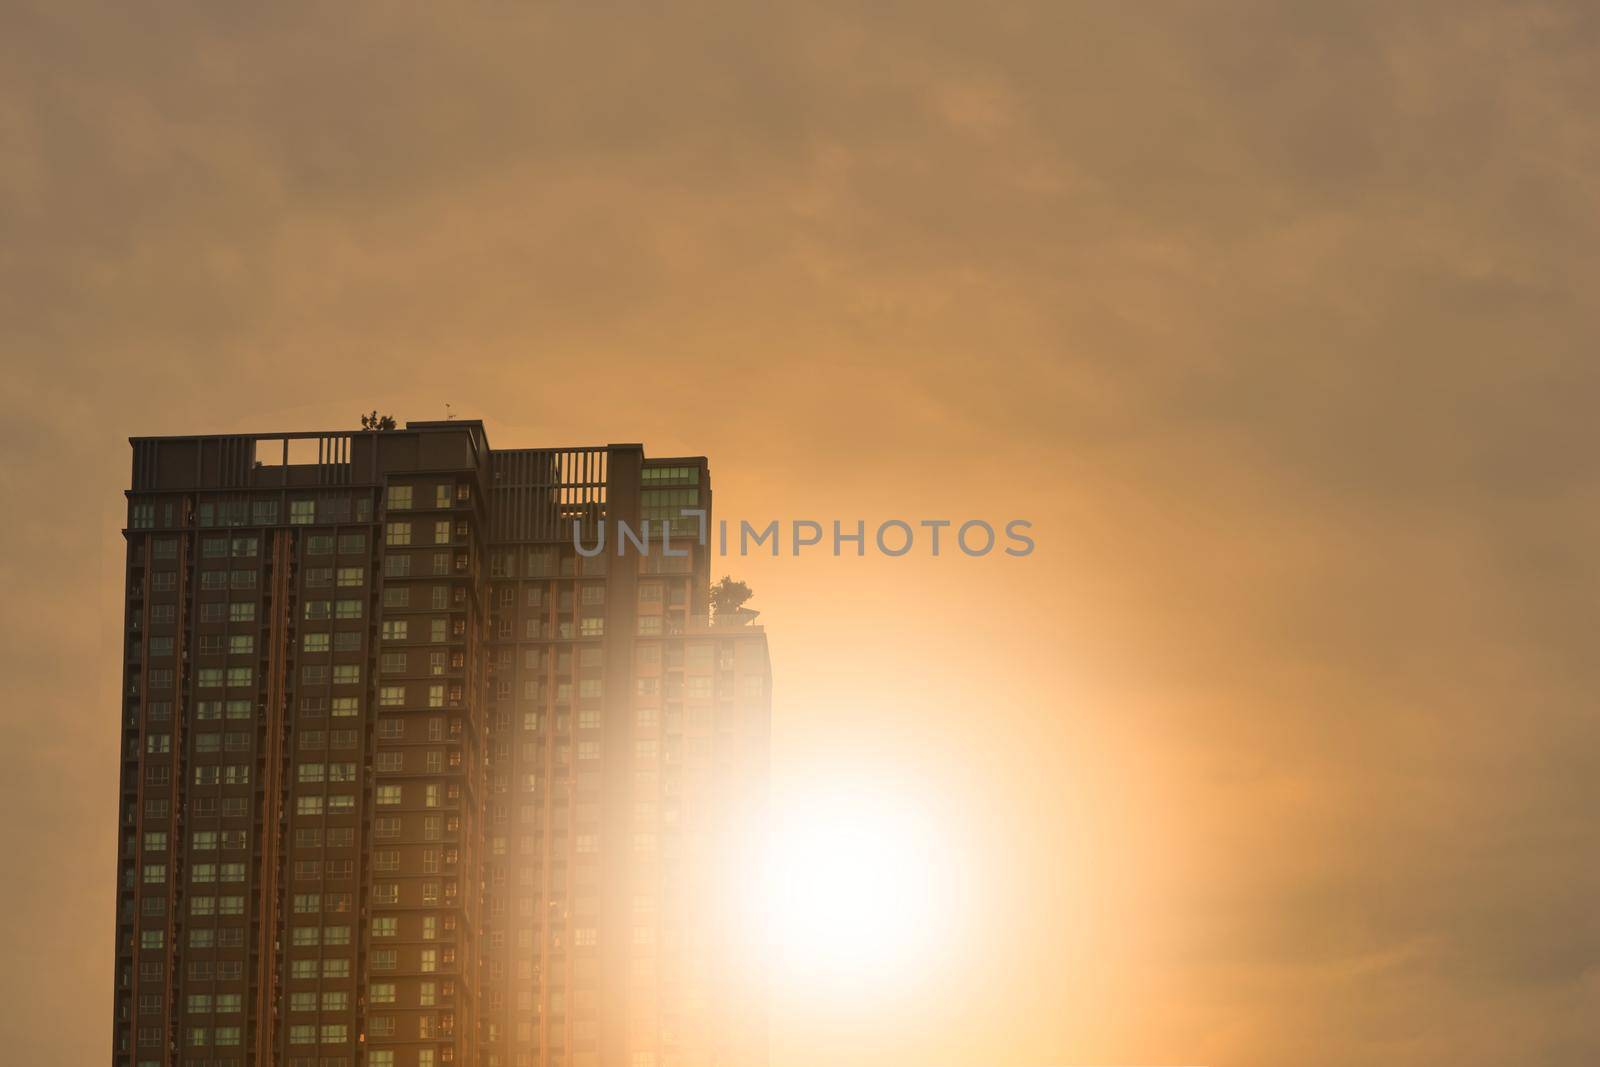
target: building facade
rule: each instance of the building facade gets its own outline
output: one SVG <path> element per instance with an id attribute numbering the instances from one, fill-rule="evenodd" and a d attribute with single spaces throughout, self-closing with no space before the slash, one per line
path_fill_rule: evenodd
<path id="1" fill-rule="evenodd" d="M 386 431 L 135 439 L 129 504 L 113 1062 L 120 1067 L 435 1067 L 670 1067 L 764 1062 L 765 1037 L 759 963 L 738 916 L 757 851 L 766 790 L 770 673 L 762 629 L 708 620 L 710 481 L 704 458 L 647 460 L 640 445 L 493 451 L 479 422 L 447 420 Z"/>

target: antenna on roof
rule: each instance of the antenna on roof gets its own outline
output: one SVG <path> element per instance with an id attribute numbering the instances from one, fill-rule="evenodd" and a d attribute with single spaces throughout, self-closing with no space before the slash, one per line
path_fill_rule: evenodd
<path id="1" fill-rule="evenodd" d="M 454 416 L 450 403 L 446 401 L 445 405 L 447 412 L 447 421 L 453 420 Z"/>

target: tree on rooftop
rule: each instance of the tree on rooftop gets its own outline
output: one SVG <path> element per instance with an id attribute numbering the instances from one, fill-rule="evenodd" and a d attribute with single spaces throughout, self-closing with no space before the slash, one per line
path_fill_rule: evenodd
<path id="1" fill-rule="evenodd" d="M 714 620 L 725 622 L 733 621 L 746 603 L 753 595 L 753 591 L 745 582 L 733 579 L 726 575 L 710 587 L 710 601 Z"/>

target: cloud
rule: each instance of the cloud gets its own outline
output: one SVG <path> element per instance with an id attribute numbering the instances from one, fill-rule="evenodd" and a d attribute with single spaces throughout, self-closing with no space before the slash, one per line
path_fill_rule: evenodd
<path id="1" fill-rule="evenodd" d="M 1028 569 L 810 569 L 750 562 L 780 666 L 778 773 L 800 776 L 843 733 L 957 795 L 992 828 L 996 940 L 968 947 L 943 1002 L 863 1031 L 780 1011 L 775 1062 L 969 1062 L 1578 1063 L 1595 1059 L 1593 810 L 1596 394 L 1596 17 L 1584 4 L 1016 6 L 924 4 L 437 9 L 13 4 L 0 21 L 0 351 L 5 351 L 6 641 L 18 766 L 0 835 L 31 864 L 0 893 L 0 916 L 29 978 L 6 988 L 13 1020 L 72 1019 L 72 1027 L 0 1026 L 3 1044 L 36 1063 L 103 1055 L 109 956 L 120 501 L 128 435 L 344 423 L 376 403 L 407 418 L 482 411 L 498 444 L 644 439 L 652 453 L 708 453 L 727 516 L 1024 510 L 1040 524 L 1041 551 Z M 853 700 L 841 703 L 813 663 L 848 663 Z"/>

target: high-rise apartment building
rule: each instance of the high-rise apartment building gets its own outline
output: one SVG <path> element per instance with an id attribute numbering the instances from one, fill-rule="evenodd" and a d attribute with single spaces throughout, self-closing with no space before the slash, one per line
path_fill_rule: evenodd
<path id="1" fill-rule="evenodd" d="M 710 482 L 704 458 L 647 459 L 639 445 L 492 451 L 480 422 L 447 420 L 376 431 L 134 439 L 129 503 L 113 1063 L 121 1067 L 682 1067 L 764 1063 L 765 1038 L 760 976 L 740 914 L 765 802 L 770 688 L 765 634 L 746 618 L 708 620 Z"/>

